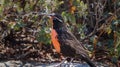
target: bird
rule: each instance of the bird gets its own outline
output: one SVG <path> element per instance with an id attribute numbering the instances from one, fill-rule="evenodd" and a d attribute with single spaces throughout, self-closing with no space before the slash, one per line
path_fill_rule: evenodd
<path id="1" fill-rule="evenodd" d="M 88 51 L 77 39 L 68 28 L 61 15 L 56 13 L 52 13 L 54 14 L 49 14 L 50 22 L 52 26 L 51 33 L 51 40 L 54 47 L 57 53 L 58 53 L 63 56 L 68 57 L 72 57 L 70 58 L 76 57 L 76 56 L 82 60 L 85 60 L 83 61 L 87 62 L 88 65 L 92 67 L 96 67 L 94 63 L 91 61 L 89 56 L 88 55 Z"/>

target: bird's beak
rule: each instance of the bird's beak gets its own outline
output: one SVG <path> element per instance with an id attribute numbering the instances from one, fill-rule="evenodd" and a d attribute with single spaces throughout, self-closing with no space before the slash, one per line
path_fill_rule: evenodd
<path id="1" fill-rule="evenodd" d="M 48 17 L 50 22 L 53 22 L 53 17 L 49 15 L 46 17 Z"/>
<path id="2" fill-rule="evenodd" d="M 48 17 L 50 20 L 49 19 L 50 23 L 54 24 L 53 23 L 53 20 L 55 13 L 51 13 L 53 14 L 48 14 L 47 18 Z"/>
<path id="3" fill-rule="evenodd" d="M 53 15 L 49 14 L 48 16 L 47 14 L 48 19 L 48 23 L 51 28 L 53 27 Z"/>
<path id="4" fill-rule="evenodd" d="M 48 16 L 51 22 L 53 22 L 53 19 L 55 19 L 62 23 L 63 21 L 60 19 L 56 17 L 55 18 L 55 13 L 51 13 L 53 14 L 49 14 Z"/>
<path id="5" fill-rule="evenodd" d="M 53 20 L 53 17 L 49 15 L 47 17 L 51 20 Z"/>
<path id="6" fill-rule="evenodd" d="M 52 13 L 54 14 L 49 14 L 48 17 L 53 20 L 53 18 L 57 19 L 58 21 L 63 22 L 62 20 L 54 16 L 56 14 Z"/>
<path id="7" fill-rule="evenodd" d="M 51 14 L 49 14 L 48 17 L 52 19 L 53 19 L 53 18 L 55 14 L 53 13 Z"/>

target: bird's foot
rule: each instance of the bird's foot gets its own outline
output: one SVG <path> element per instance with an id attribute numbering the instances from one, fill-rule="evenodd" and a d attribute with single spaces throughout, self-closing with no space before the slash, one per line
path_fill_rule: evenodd
<path id="1" fill-rule="evenodd" d="M 65 59 L 63 60 L 54 67 L 62 67 L 62 64 L 67 63 L 66 59 L 67 61 L 67 58 L 63 58 Z"/>
<path id="2" fill-rule="evenodd" d="M 70 65 L 73 65 L 74 58 L 71 58 L 70 63 Z"/>
<path id="3" fill-rule="evenodd" d="M 69 57 L 66 58 L 61 62 L 54 67 L 64 67 L 65 66 L 66 67 L 67 66 L 69 67 L 74 64 L 72 63 L 74 59 L 75 58 L 67 58 Z"/>

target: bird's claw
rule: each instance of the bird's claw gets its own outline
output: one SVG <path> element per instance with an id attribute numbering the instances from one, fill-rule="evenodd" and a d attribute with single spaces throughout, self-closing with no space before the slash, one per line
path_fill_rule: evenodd
<path id="1" fill-rule="evenodd" d="M 67 67 L 65 66 L 69 67 L 71 67 L 69 66 L 73 64 L 72 63 L 74 59 L 75 58 L 67 58 L 69 57 L 66 58 L 61 62 L 54 67 L 65 67 L 63 66 Z M 71 60 L 68 60 L 69 59 Z M 69 62 L 69 63 L 68 64 L 68 62 Z"/>

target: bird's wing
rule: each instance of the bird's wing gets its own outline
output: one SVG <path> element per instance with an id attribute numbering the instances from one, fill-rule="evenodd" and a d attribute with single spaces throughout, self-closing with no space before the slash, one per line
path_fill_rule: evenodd
<path id="1" fill-rule="evenodd" d="M 68 54 L 70 55 L 74 53 L 69 54 L 70 52 L 69 51 L 71 48 L 69 48 L 67 49 L 68 46 L 72 47 L 73 51 L 75 51 L 77 55 L 78 54 L 78 56 L 81 59 L 85 61 L 92 67 L 96 67 L 93 62 L 92 63 L 88 55 L 87 50 L 82 46 L 82 44 L 80 44 L 80 42 L 76 38 L 70 31 L 64 31 L 64 32 L 61 32 L 61 34 L 58 35 L 58 39 L 61 44 L 61 46 L 63 46 L 64 47 L 64 51 L 66 51 L 65 53 L 67 54 L 67 51 L 68 51 Z M 67 47 L 64 47 L 65 45 L 67 45 Z M 68 50 L 66 51 L 66 50 Z M 62 50 L 62 49 L 61 49 Z"/>
<path id="2" fill-rule="evenodd" d="M 86 49 L 84 48 L 82 44 L 80 44 L 80 43 L 76 38 L 71 32 L 67 30 L 68 31 L 61 31 L 59 35 L 58 33 L 58 39 L 61 44 L 61 46 L 65 47 L 63 46 L 67 45 L 73 48 L 74 50 L 75 48 L 76 53 L 79 54 L 85 55 L 88 56 L 87 54 L 88 54 Z"/>

